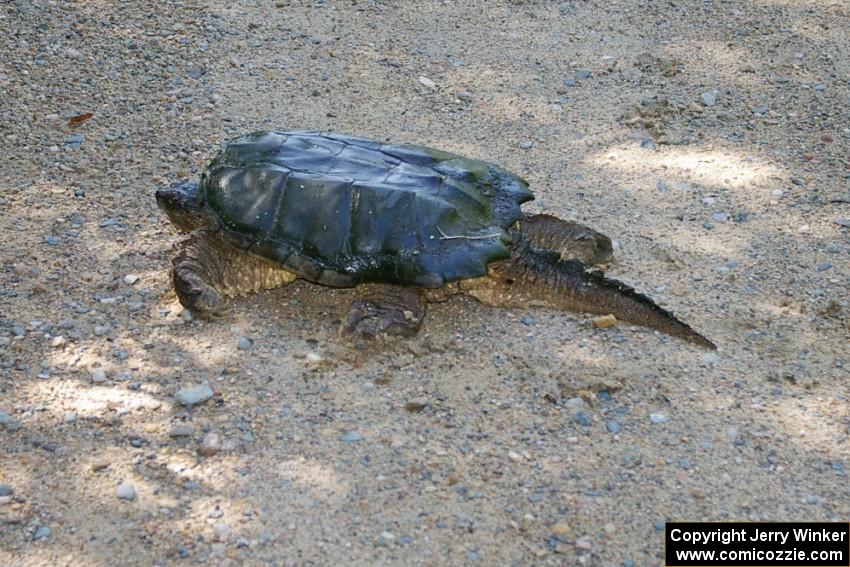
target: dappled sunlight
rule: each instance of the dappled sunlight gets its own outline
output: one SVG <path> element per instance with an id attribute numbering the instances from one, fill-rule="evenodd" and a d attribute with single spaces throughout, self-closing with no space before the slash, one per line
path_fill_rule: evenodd
<path id="1" fill-rule="evenodd" d="M 89 417 L 102 416 L 105 412 L 114 411 L 121 414 L 144 410 L 156 410 L 171 411 L 173 405 L 168 401 L 163 401 L 145 392 L 84 384 L 78 381 L 65 379 L 60 381 L 32 382 L 27 384 L 28 395 L 40 399 L 55 416 L 61 416 L 67 412 L 75 412 L 80 417 Z"/>
<path id="2" fill-rule="evenodd" d="M 801 318 L 805 316 L 802 304 L 790 302 L 784 298 L 775 303 L 755 302 L 751 305 L 755 309 L 775 317 L 784 317 L 788 316 L 796 318 Z"/>
<path id="3" fill-rule="evenodd" d="M 795 445 L 817 453 L 824 454 L 834 457 L 850 457 L 850 447 L 841 447 L 837 441 L 846 435 L 847 427 L 844 422 L 850 415 L 847 405 L 836 400 L 812 396 L 804 399 L 784 398 L 771 403 L 769 411 L 759 414 L 775 428 L 783 431 Z"/>
<path id="4" fill-rule="evenodd" d="M 536 97 L 532 99 L 498 94 L 491 92 L 481 98 L 476 106 L 478 110 L 491 115 L 493 119 L 500 121 L 530 122 L 538 126 L 557 124 L 562 114 L 543 99 Z"/>
<path id="5" fill-rule="evenodd" d="M 766 184 L 769 180 L 782 178 L 786 176 L 776 167 L 750 157 L 742 157 L 729 151 L 668 147 L 651 153 L 633 144 L 605 150 L 589 157 L 585 162 L 595 168 L 620 172 L 635 172 L 644 174 L 661 171 L 667 176 L 675 176 L 681 180 L 713 187 L 723 187 L 738 190 L 757 188 Z"/>
<path id="6" fill-rule="evenodd" d="M 738 258 L 749 244 L 749 237 L 745 234 L 723 234 L 718 231 L 707 235 L 705 229 L 698 225 L 689 225 L 680 224 L 672 228 L 657 227 L 664 232 L 664 242 L 689 253 L 724 258 Z"/>
<path id="7" fill-rule="evenodd" d="M 310 490 L 315 497 L 327 500 L 335 500 L 342 499 L 350 491 L 347 483 L 340 479 L 332 468 L 314 459 L 308 459 L 303 456 L 281 462 L 277 467 L 277 472 L 281 478 L 292 481 L 301 488 Z"/>

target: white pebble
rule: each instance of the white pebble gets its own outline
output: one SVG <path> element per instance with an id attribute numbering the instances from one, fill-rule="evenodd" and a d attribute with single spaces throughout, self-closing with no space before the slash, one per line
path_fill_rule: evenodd
<path id="1" fill-rule="evenodd" d="M 432 89 L 436 88 L 436 84 L 429 78 L 425 76 L 420 76 L 419 79 L 420 84 L 430 89 Z"/>
<path id="2" fill-rule="evenodd" d="M 118 498 L 124 500 L 132 501 L 136 499 L 136 492 L 133 484 L 128 482 L 124 482 L 118 486 L 115 493 Z"/>
<path id="3" fill-rule="evenodd" d="M 216 540 L 220 542 L 226 542 L 230 538 L 232 531 L 230 527 L 225 523 L 216 523 L 213 529 L 214 535 Z"/>

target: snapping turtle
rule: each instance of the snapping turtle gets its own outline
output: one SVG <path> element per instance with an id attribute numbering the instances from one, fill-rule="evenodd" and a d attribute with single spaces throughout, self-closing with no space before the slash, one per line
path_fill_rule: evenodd
<path id="1" fill-rule="evenodd" d="M 363 287 L 364 295 L 353 303 L 342 328 L 356 335 L 414 334 L 422 322 L 426 300 L 439 301 L 454 293 L 466 293 L 491 306 L 543 306 L 613 315 L 625 321 L 651 327 L 711 349 L 715 345 L 645 296 L 586 267 L 612 260 L 611 240 L 592 229 L 545 214 L 525 215 L 520 205 L 534 198 L 526 181 L 493 164 L 425 147 L 385 144 L 369 139 L 319 131 L 255 132 L 228 142 L 202 175 L 199 183 L 181 182 L 156 191 L 157 202 L 178 229 L 191 235 L 176 245 L 172 276 L 179 302 L 196 314 L 210 319 L 226 314 L 230 298 L 287 284 L 299 278 L 331 287 Z"/>

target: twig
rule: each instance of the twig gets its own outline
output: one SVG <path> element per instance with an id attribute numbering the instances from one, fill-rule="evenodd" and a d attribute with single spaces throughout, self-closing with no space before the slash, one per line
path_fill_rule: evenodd
<path id="1" fill-rule="evenodd" d="M 496 237 L 501 237 L 501 233 L 497 233 L 477 236 L 472 236 L 458 235 L 450 236 L 446 234 L 437 226 L 436 229 L 440 235 L 440 240 L 447 240 L 460 239 L 475 240 L 491 238 Z"/>

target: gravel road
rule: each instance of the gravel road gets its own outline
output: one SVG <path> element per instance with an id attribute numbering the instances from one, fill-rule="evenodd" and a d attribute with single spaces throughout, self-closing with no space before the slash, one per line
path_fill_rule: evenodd
<path id="1" fill-rule="evenodd" d="M 569 1 L 210 1 L 138 2 L 13 0 L 0 5 L 0 232 L 0 564 L 5 566 L 258 565 L 550 565 L 658 566 L 662 561 L 664 522 L 671 520 L 848 520 L 850 516 L 850 97 L 850 6 L 841 0 Z M 463 297 L 431 306 L 422 333 L 414 339 L 362 347 L 350 346 L 336 331 L 355 293 L 299 283 L 239 301 L 228 319 L 204 324 L 183 313 L 167 278 L 172 246 L 180 239 L 153 202 L 153 190 L 171 180 L 197 177 L 224 140 L 254 129 L 324 129 L 437 147 L 498 163 L 527 178 L 538 198 L 526 208 L 578 220 L 614 238 L 616 262 L 607 273 L 648 294 L 719 345 L 716 354 L 636 326 L 595 329 L 586 315 L 534 310 L 492 310 Z"/>

